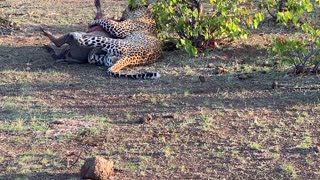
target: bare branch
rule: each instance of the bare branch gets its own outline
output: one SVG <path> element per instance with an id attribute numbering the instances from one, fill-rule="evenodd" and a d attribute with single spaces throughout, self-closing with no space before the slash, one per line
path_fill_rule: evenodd
<path id="1" fill-rule="evenodd" d="M 314 55 L 318 52 L 320 51 L 320 48 L 316 48 L 318 49 L 312 49 L 311 52 L 310 50 L 308 54 L 301 59 L 301 63 L 300 63 L 303 67 L 307 61 Z"/>

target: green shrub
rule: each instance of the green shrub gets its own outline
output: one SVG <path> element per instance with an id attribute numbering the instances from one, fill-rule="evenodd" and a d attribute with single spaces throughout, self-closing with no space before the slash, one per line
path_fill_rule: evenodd
<path id="1" fill-rule="evenodd" d="M 253 4 L 244 0 L 216 0 L 204 1 L 208 7 L 206 7 L 206 11 L 203 10 L 203 4 L 198 0 L 158 0 L 153 5 L 153 10 L 157 20 L 157 28 L 161 39 L 172 39 L 178 47 L 182 47 L 187 51 L 189 55 L 196 55 L 198 51 L 197 47 L 203 46 L 205 42 L 216 40 L 246 38 L 248 34 L 247 27 L 256 28 L 259 22 L 264 18 L 263 14 L 259 12 L 255 13 L 252 13 L 255 7 Z M 134 4 L 146 2 L 142 0 L 130 0 L 130 3 Z"/>
<path id="2" fill-rule="evenodd" d="M 252 27 L 256 28 L 258 26 L 258 22 L 263 19 L 263 13 L 251 13 L 254 7 L 253 5 L 244 6 L 245 0 L 211 0 L 207 2 L 206 12 L 203 9 L 203 5 L 198 0 L 160 0 L 155 5 L 154 11 L 157 15 L 158 25 L 158 29 L 162 38 L 175 37 L 178 47 L 183 47 L 187 51 L 189 55 L 196 55 L 198 52 L 196 47 L 202 47 L 206 42 L 211 41 L 225 39 L 231 39 L 246 38 L 248 34 L 247 28 Z"/>
<path id="3" fill-rule="evenodd" d="M 281 58 L 283 62 L 293 66 L 296 74 L 302 73 L 307 65 L 313 67 L 312 71 L 317 73 L 319 66 L 320 60 L 320 37 L 319 22 L 316 18 L 312 18 L 308 17 L 314 10 L 314 8 L 320 8 L 320 1 L 300 0 L 288 0 L 285 4 L 286 9 L 283 11 L 278 11 L 276 14 L 277 21 L 285 25 L 292 24 L 295 28 L 300 29 L 305 33 L 305 37 L 302 39 L 286 38 L 288 39 L 281 38 L 277 38 L 274 36 L 272 36 L 272 47 L 268 50 L 272 55 L 277 56 Z"/>
<path id="4" fill-rule="evenodd" d="M 319 25 L 319 21 L 314 22 L 309 20 L 301 21 L 306 14 L 314 11 L 314 7 L 320 7 L 320 1 L 316 0 L 312 1 L 308 0 L 277 0 L 257 1 L 253 2 L 248 0 L 209 0 L 205 1 L 193 0 L 158 0 L 153 2 L 153 11 L 156 17 L 158 34 L 161 39 L 170 39 L 179 47 L 184 48 L 189 55 L 197 55 L 199 47 L 205 47 L 212 42 L 224 40 L 232 40 L 240 38 L 246 38 L 249 33 L 248 28 L 257 28 L 260 21 L 264 19 L 264 12 L 268 12 L 276 21 L 285 25 L 292 24 L 297 28 L 301 29 L 306 35 L 304 40 L 276 38 L 273 36 L 272 40 L 273 42 L 272 46 L 269 50 L 270 54 L 280 57 L 285 62 L 294 65 L 296 74 L 302 72 L 305 66 L 310 64 L 314 64 L 314 70 L 317 70 L 319 66 L 319 54 L 320 44 L 319 40 L 320 34 Z M 145 4 L 147 0 L 128 0 L 132 4 Z M 207 5 L 204 12 L 203 5 Z"/>

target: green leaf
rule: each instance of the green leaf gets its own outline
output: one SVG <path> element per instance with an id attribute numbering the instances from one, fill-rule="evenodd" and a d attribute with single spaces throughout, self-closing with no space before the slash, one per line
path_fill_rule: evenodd
<path id="1" fill-rule="evenodd" d="M 180 43 L 183 45 L 186 45 L 186 40 L 184 39 L 180 39 Z"/>
<path id="2" fill-rule="evenodd" d="M 253 23 L 253 27 L 256 29 L 258 27 L 259 21 L 256 19 L 254 19 Z"/>
<path id="3" fill-rule="evenodd" d="M 195 10 L 192 12 L 192 16 L 196 18 L 198 17 L 198 12 L 199 11 Z"/>
<path id="4" fill-rule="evenodd" d="M 307 4 L 306 8 L 307 12 L 312 12 L 313 10 L 313 6 L 310 2 L 309 4 Z"/>
<path id="5" fill-rule="evenodd" d="M 193 56 L 197 55 L 198 51 L 196 47 L 192 45 L 192 42 L 190 40 L 186 39 L 181 39 L 180 41 L 181 43 L 184 47 L 189 56 Z"/>
<path id="6" fill-rule="evenodd" d="M 319 49 L 320 47 L 320 40 L 318 38 L 315 42 L 316 45 Z"/>

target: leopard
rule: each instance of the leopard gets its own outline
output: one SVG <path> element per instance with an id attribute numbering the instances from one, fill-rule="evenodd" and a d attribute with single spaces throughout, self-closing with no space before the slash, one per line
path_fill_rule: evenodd
<path id="1" fill-rule="evenodd" d="M 110 34 L 113 38 L 101 36 L 89 36 L 76 32 L 72 33 L 74 39 L 76 39 L 81 46 L 92 47 L 101 50 L 105 52 L 103 60 L 93 52 L 89 58 L 89 63 L 103 64 L 108 67 L 107 72 L 107 76 L 119 78 L 142 79 L 155 79 L 160 78 L 160 74 L 156 72 L 150 72 L 131 74 L 123 73 L 121 70 L 127 67 L 140 66 L 155 63 L 162 55 L 162 43 L 158 38 L 156 34 L 156 23 L 155 19 L 147 5 L 145 6 L 134 6 L 128 5 L 123 12 L 122 17 L 119 22 L 112 19 L 97 19 L 89 23 L 89 27 L 98 26 L 102 27 L 106 32 Z"/>

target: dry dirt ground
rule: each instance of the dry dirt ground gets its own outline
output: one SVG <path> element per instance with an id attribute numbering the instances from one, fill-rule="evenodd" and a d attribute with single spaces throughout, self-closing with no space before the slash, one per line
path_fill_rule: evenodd
<path id="1" fill-rule="evenodd" d="M 320 179 L 320 161 L 319 157 L 320 139 L 320 80 L 319 75 L 310 75 L 294 76 L 287 73 L 288 69 L 276 66 L 266 52 L 266 48 L 270 45 L 270 33 L 293 36 L 296 32 L 288 32 L 284 29 L 272 26 L 251 35 L 248 40 L 240 41 L 223 49 L 203 52 L 196 58 L 190 58 L 181 51 L 166 52 L 160 62 L 146 67 L 133 68 L 133 72 L 138 71 L 156 71 L 162 74 L 161 79 L 144 81 L 110 78 L 105 76 L 105 68 L 92 65 L 66 64 L 60 63 L 52 65 L 53 61 L 41 46 L 51 43 L 39 32 L 40 25 L 58 35 L 72 31 L 86 30 L 86 24 L 95 16 L 93 2 L 88 0 L 45 0 L 0 0 L 1 33 L 0 38 L 0 179 L 78 179 L 79 170 L 85 159 L 97 155 L 112 159 L 115 163 L 115 173 L 112 179 Z M 109 16 L 118 16 L 125 5 L 124 1 L 102 1 L 105 13 Z M 217 74 L 215 69 L 219 66 L 224 67 L 229 72 Z M 153 118 L 147 123 L 142 123 L 140 119 L 150 114 Z M 277 89 L 271 88 L 274 81 L 284 86 Z M 205 82 L 199 81 L 199 76 L 204 76 Z M 216 67 L 207 67 L 210 62 Z"/>

